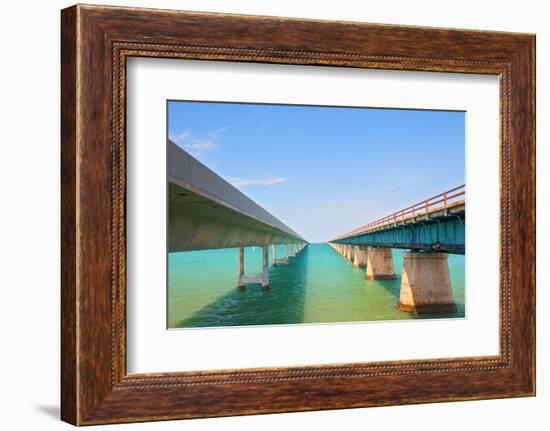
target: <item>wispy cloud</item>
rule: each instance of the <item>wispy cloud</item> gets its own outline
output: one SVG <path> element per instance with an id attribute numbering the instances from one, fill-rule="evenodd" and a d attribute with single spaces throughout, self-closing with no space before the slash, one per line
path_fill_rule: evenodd
<path id="1" fill-rule="evenodd" d="M 189 129 L 185 130 L 178 134 L 170 134 L 169 138 L 176 144 L 196 157 L 201 157 L 211 152 L 218 150 L 220 145 L 219 135 L 227 128 L 221 128 L 206 134 L 198 134 Z"/>
<path id="2" fill-rule="evenodd" d="M 195 139 L 185 144 L 185 148 L 193 152 L 197 152 L 202 153 L 208 152 L 219 149 L 219 143 L 212 140 L 206 139 Z"/>
<path id="3" fill-rule="evenodd" d="M 421 178 L 412 178 L 414 179 L 409 179 L 401 182 L 385 184 L 377 188 L 376 189 L 377 192 L 383 191 L 387 191 L 404 188 L 409 186 L 420 182 L 424 180 Z"/>
<path id="4" fill-rule="evenodd" d="M 341 198 L 362 197 L 366 197 L 371 195 L 375 195 L 379 196 L 381 192 L 390 192 L 407 188 L 413 185 L 424 181 L 424 178 L 413 178 L 402 181 L 396 182 L 383 183 L 374 187 L 359 188 L 346 193 L 342 193 L 339 195 Z"/>
<path id="5" fill-rule="evenodd" d="M 289 179 L 285 177 L 277 177 L 255 178 L 233 177 L 228 177 L 227 180 L 236 187 L 245 186 L 266 186 L 283 183 L 288 181 Z"/>

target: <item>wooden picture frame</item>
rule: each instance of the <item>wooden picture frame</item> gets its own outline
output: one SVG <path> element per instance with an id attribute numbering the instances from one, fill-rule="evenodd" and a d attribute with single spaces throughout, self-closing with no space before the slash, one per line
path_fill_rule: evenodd
<path id="1" fill-rule="evenodd" d="M 535 395 L 535 35 L 386 25 L 127 8 L 77 5 L 62 11 L 61 43 L 62 171 L 62 310 L 61 417 L 66 422 L 81 425 L 360 407 L 525 396 Z M 277 368 L 147 374 L 126 374 L 125 269 L 125 90 L 125 63 L 130 56 L 334 66 L 361 68 L 491 74 L 500 76 L 501 162 L 500 355 L 492 357 L 470 357 Z"/>

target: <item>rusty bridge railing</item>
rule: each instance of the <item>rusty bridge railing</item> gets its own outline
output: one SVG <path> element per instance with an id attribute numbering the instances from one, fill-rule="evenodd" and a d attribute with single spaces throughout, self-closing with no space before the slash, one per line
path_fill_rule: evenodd
<path id="1" fill-rule="evenodd" d="M 464 201 L 465 199 L 465 186 L 464 184 L 449 190 L 413 205 L 395 212 L 389 215 L 362 226 L 348 233 L 335 238 L 336 240 L 365 233 L 388 225 L 396 224 L 421 215 L 426 215 L 439 210 L 445 210 Z"/>

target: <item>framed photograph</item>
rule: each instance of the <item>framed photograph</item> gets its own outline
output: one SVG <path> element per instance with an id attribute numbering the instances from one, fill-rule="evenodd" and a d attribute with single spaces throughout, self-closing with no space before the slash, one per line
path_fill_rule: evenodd
<path id="1" fill-rule="evenodd" d="M 535 35 L 82 5 L 62 10 L 62 287 L 62 420 L 82 425 L 528 396 L 535 393 Z"/>

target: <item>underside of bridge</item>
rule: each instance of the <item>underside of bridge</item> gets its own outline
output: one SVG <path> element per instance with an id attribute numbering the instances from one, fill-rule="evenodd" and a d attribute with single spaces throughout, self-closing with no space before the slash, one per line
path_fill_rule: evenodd
<path id="1" fill-rule="evenodd" d="M 292 244 L 305 243 L 306 240 L 203 164 L 173 143 L 168 141 L 167 157 L 168 163 L 168 252 L 254 246 L 267 246 L 271 244 Z"/>
<path id="2" fill-rule="evenodd" d="M 465 201 L 460 201 L 447 208 L 437 209 L 429 213 L 410 218 L 403 221 L 392 223 L 367 232 L 337 239 L 331 242 L 340 244 L 397 248 L 404 249 L 445 252 L 459 254 L 464 254 L 465 246 Z"/>
<path id="3" fill-rule="evenodd" d="M 301 237 L 268 224 L 257 218 L 239 211 L 187 189 L 181 187 L 173 183 L 169 183 L 168 190 L 168 197 L 169 207 L 168 248 L 169 252 L 254 246 L 266 246 L 272 244 L 288 244 L 305 242 Z"/>

